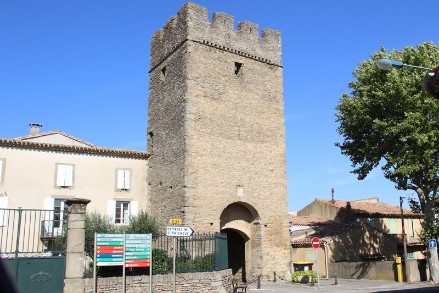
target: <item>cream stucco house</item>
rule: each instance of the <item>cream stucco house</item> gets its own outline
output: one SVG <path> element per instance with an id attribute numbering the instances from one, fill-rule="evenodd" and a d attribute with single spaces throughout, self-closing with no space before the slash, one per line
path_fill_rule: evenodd
<path id="1" fill-rule="evenodd" d="M 56 219 L 61 218 L 66 208 L 64 200 L 77 197 L 91 199 L 87 209 L 91 212 L 95 211 L 110 216 L 115 224 L 126 224 L 130 215 L 135 215 L 141 209 L 146 209 L 146 171 L 148 154 L 145 152 L 99 147 L 60 131 L 40 132 L 41 124 L 31 124 L 31 134 L 13 139 L 0 138 L 0 208 L 14 209 L 19 208 L 55 210 L 54 223 L 46 224 L 53 230 L 51 225 L 58 226 Z"/>

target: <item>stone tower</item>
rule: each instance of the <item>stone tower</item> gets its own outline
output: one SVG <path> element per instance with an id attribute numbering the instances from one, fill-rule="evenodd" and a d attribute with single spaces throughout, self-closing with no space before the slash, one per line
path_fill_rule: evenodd
<path id="1" fill-rule="evenodd" d="M 273 272 L 284 275 L 288 272 L 289 250 L 287 210 L 286 161 L 283 91 L 280 32 L 265 28 L 260 38 L 257 24 L 245 21 L 238 24 L 238 29 L 234 30 L 234 17 L 223 13 L 214 13 L 210 24 L 207 9 L 192 3 L 188 3 L 179 10 L 177 17 L 171 17 L 165 25 L 153 35 L 151 48 L 150 87 L 148 115 L 148 151 L 152 154 L 148 163 L 148 195 L 151 211 L 164 227 L 171 218 L 180 218 L 196 232 L 223 232 L 228 234 L 229 256 L 229 266 L 244 279 L 257 275 L 273 278 Z"/>

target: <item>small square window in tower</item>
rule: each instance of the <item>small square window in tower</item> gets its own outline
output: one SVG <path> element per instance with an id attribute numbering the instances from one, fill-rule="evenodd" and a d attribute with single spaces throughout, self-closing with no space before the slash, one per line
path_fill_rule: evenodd
<path id="1" fill-rule="evenodd" d="M 235 62 L 234 71 L 235 75 L 239 75 L 238 74 L 240 71 L 243 64 L 244 63 Z"/>

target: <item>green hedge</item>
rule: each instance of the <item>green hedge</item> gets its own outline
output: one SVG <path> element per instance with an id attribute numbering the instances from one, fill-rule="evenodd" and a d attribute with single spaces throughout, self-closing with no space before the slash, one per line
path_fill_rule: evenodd
<path id="1" fill-rule="evenodd" d="M 302 280 L 300 282 L 307 282 L 311 280 L 311 276 L 316 282 L 317 278 L 317 272 L 310 270 L 306 270 L 308 271 L 297 271 L 293 273 L 292 278 L 292 282 L 299 282 L 299 277 L 299 276 L 303 276 Z M 307 277 L 309 278 L 304 278 Z"/>

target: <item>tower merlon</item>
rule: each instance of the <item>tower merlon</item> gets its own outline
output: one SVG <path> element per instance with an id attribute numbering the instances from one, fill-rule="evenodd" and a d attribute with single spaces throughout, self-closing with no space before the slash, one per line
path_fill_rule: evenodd
<path id="1" fill-rule="evenodd" d="M 234 27 L 234 16 L 220 12 L 213 13 L 212 22 L 208 21 L 208 11 L 205 7 L 189 2 L 184 5 L 178 12 L 178 16 L 174 16 L 169 19 L 161 30 L 157 31 L 152 37 L 151 50 L 151 71 L 170 54 L 186 41 L 194 41 L 201 44 L 206 44 L 227 51 L 234 53 L 263 62 L 276 65 L 281 66 L 281 39 L 279 31 L 266 28 L 262 30 L 262 35 L 260 38 L 258 24 L 248 21 L 239 22 L 237 30 Z"/>

